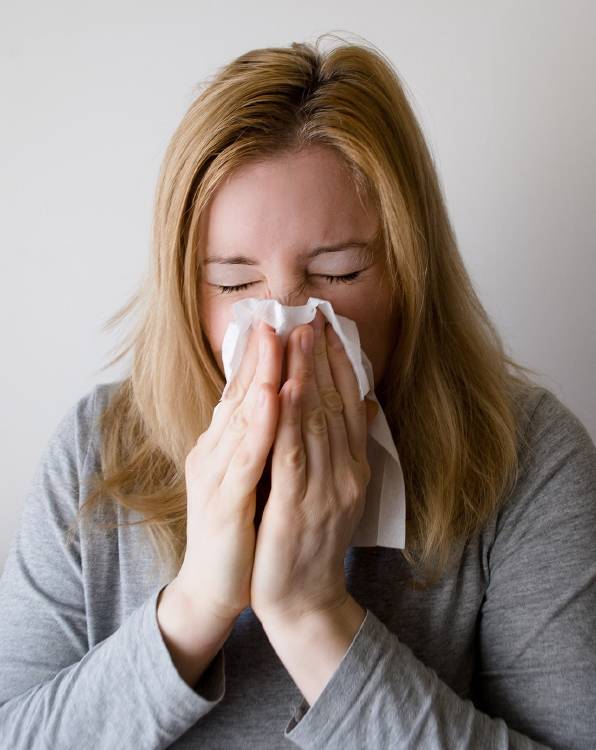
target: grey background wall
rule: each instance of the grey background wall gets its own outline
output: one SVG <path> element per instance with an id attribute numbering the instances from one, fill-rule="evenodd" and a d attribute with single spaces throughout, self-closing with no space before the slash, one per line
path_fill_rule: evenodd
<path id="1" fill-rule="evenodd" d="M 50 4 L 34 0 L 26 4 L 4 4 L 0 29 L 1 134 L 0 311 L 3 359 L 0 373 L 2 501 L 0 505 L 0 567 L 16 529 L 30 479 L 44 447 L 62 415 L 96 383 L 117 379 L 125 373 L 122 366 L 100 371 L 124 331 L 104 335 L 101 324 L 136 290 L 148 256 L 152 198 L 159 165 L 171 134 L 195 94 L 194 86 L 230 59 L 251 48 L 308 40 L 326 31 L 360 35 L 380 48 L 397 66 L 433 152 L 462 254 L 484 304 L 514 357 L 542 373 L 541 379 L 578 415 L 596 441 L 596 306 L 594 290 L 596 283 L 596 56 L 593 43 L 596 5 L 590 0 L 379 2 L 371 4 L 344 0 L 240 3 L 111 1 L 93 5 L 57 0 Z"/>

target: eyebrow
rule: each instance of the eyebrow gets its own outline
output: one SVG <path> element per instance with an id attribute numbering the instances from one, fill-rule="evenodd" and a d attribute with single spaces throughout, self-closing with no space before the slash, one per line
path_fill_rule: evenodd
<path id="1" fill-rule="evenodd" d="M 334 245 L 316 247 L 304 256 L 309 259 L 325 253 L 337 252 L 355 247 L 365 249 L 369 247 L 371 243 L 370 241 L 352 240 L 348 240 Z M 259 265 L 258 261 L 239 255 L 233 256 L 211 256 L 205 259 L 205 265 L 214 263 L 225 264 Z"/>

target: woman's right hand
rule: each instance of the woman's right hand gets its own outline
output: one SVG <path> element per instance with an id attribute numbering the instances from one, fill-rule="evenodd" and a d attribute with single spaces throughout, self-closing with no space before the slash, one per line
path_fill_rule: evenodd
<path id="1" fill-rule="evenodd" d="M 187 540 L 185 557 L 173 585 L 201 616 L 231 625 L 242 610 L 250 604 L 250 589 L 256 537 L 255 527 L 256 489 L 275 437 L 279 410 L 278 399 L 282 362 L 282 345 L 273 328 L 264 323 L 252 329 L 237 373 L 227 386 L 213 416 L 210 426 L 199 438 L 187 457 L 185 468 L 187 495 Z"/>

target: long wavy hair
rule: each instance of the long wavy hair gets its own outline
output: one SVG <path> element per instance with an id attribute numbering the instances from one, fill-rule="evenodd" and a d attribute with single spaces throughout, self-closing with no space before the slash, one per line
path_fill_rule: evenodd
<path id="1" fill-rule="evenodd" d="M 344 42 L 323 52 L 320 43 L 325 34 L 315 42 L 257 49 L 242 54 L 204 82 L 170 141 L 160 170 L 154 204 L 151 261 L 138 291 L 104 326 L 110 329 L 136 310 L 139 318 L 108 367 L 132 352 L 130 375 L 119 382 L 99 420 L 101 467 L 68 533 L 95 507 L 108 500 L 138 513 L 160 558 L 175 574 L 183 560 L 186 542 L 185 458 L 208 425 L 226 382 L 205 337 L 199 313 L 199 227 L 207 204 L 221 182 L 243 164 L 317 145 L 333 149 L 349 170 L 359 195 L 372 199 L 380 217 L 380 238 L 400 322 L 394 336 L 392 357 L 376 393 L 388 419 L 403 467 L 407 501 L 406 546 L 402 553 L 422 587 L 435 583 L 458 556 L 465 543 L 497 510 L 517 481 L 521 403 L 532 385 L 527 369 L 509 359 L 495 328 L 481 304 L 459 254 L 431 155 L 398 75 L 387 58 L 372 45 Z"/>

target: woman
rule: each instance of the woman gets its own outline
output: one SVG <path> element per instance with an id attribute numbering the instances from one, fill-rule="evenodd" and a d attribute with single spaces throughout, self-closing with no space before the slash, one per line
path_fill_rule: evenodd
<path id="1" fill-rule="evenodd" d="M 95 387 L 63 418 L 40 463 L 1 582 L 0 734 L 3 747 L 185 748 L 592 747 L 596 739 L 596 655 L 593 614 L 596 598 L 596 449 L 581 422 L 551 392 L 532 383 L 525 370 L 507 357 L 462 265 L 431 158 L 396 74 L 387 60 L 374 49 L 345 43 L 323 54 L 316 44 L 248 51 L 218 72 L 187 111 L 167 150 L 156 195 L 153 263 L 142 290 L 111 322 L 139 308 L 139 324 L 114 361 L 133 351 L 130 377 Z M 350 546 L 371 474 L 366 460 L 367 426 L 375 411 L 361 399 L 345 350 L 321 317 L 294 329 L 285 348 L 271 327 L 254 328 L 238 374 L 224 391 L 221 345 L 234 303 L 249 296 L 302 306 L 310 296 L 327 299 L 337 313 L 354 321 L 373 367 L 375 391 L 391 427 L 404 471 L 407 503 L 406 549 Z"/>

